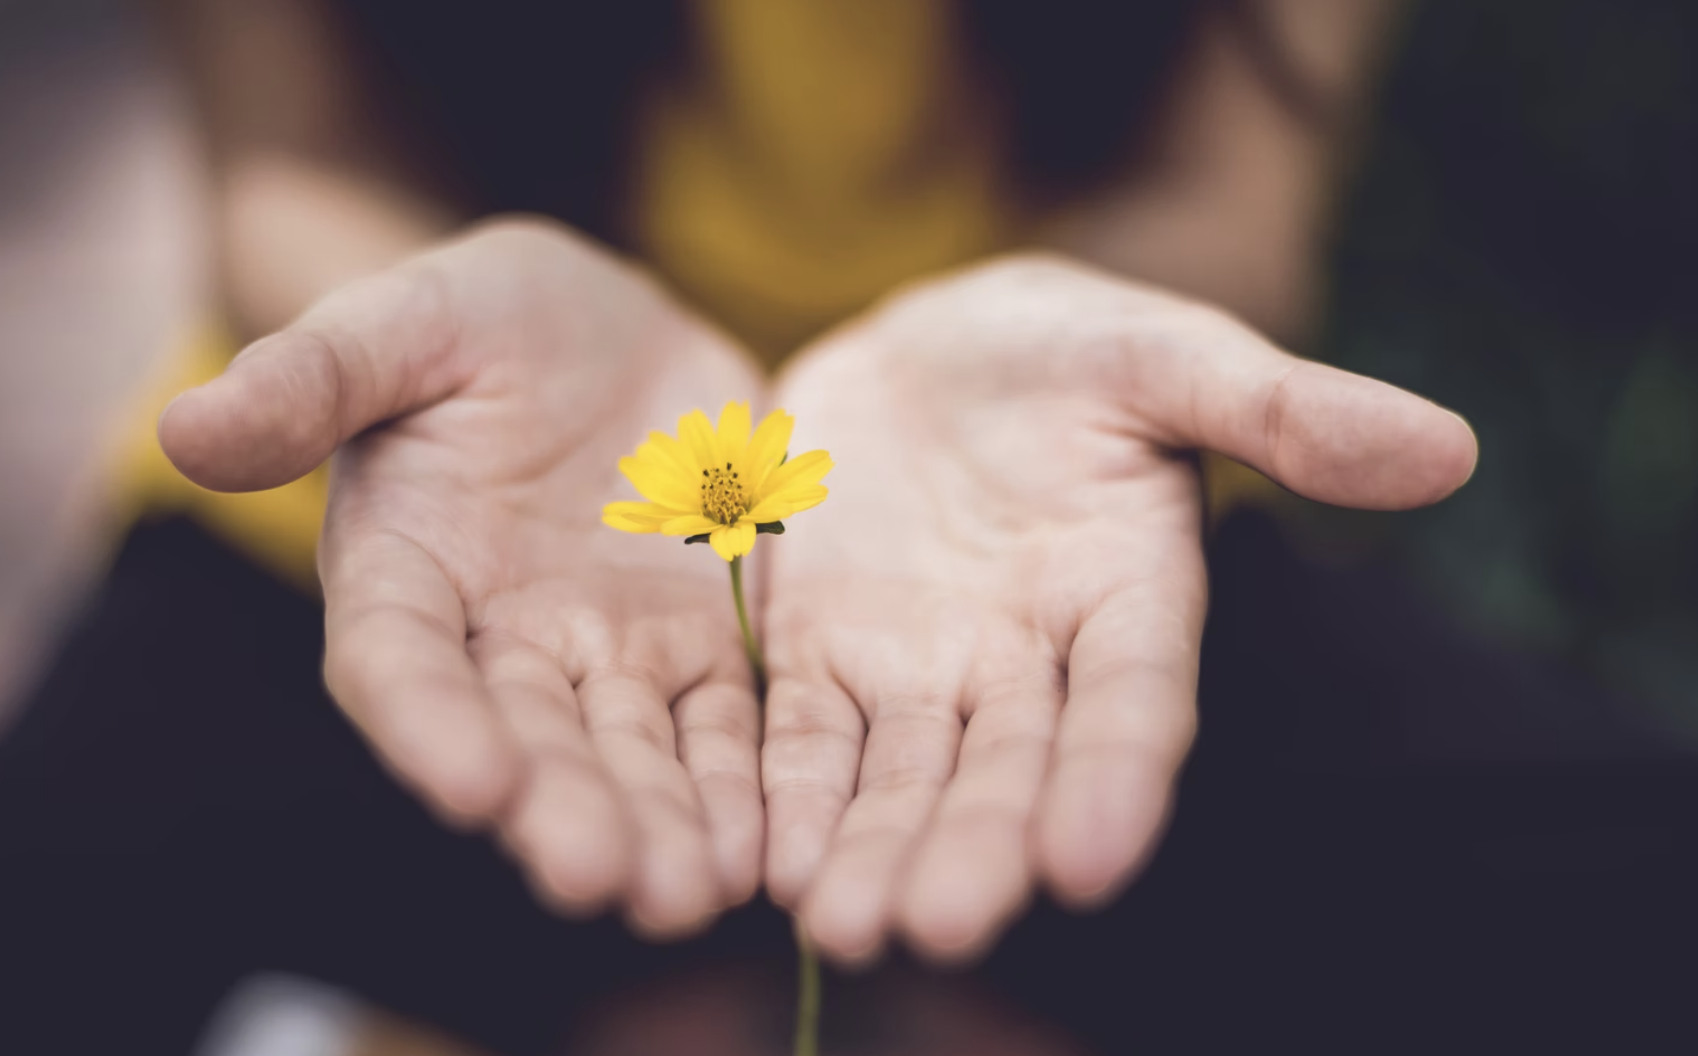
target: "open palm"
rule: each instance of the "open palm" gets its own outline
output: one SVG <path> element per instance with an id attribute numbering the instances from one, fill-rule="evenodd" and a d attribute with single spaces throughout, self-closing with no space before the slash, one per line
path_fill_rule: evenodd
<path id="1" fill-rule="evenodd" d="M 965 957 L 983 948 L 1019 908 L 1041 876 L 1063 900 L 1085 905 L 1113 893 L 1151 848 L 1167 812 L 1171 784 L 1193 737 L 1197 661 L 1206 601 L 1199 487 L 1190 449 L 1215 448 L 1316 499 L 1373 508 L 1403 508 L 1438 500 L 1466 479 L 1474 459 L 1473 437 L 1459 418 L 1400 390 L 1287 356 L 1221 313 L 1071 265 L 1036 258 L 1003 261 L 911 291 L 807 353 L 780 384 L 781 402 L 798 417 L 797 443 L 828 448 L 839 465 L 827 511 L 768 550 L 770 695 L 763 765 L 769 821 L 768 882 L 828 954 L 851 961 L 873 956 L 893 929 L 930 956 Z"/>
<path id="2" fill-rule="evenodd" d="M 319 559 L 327 611 L 326 678 L 334 696 L 395 770 L 451 818 L 494 825 L 546 898 L 571 911 L 619 903 L 649 933 L 685 932 L 757 889 L 764 818 L 757 778 L 758 711 L 720 563 L 697 549 L 619 534 L 601 525 L 600 506 L 621 491 L 615 463 L 657 422 L 756 393 L 761 380 L 747 360 L 632 270 L 550 224 L 504 223 L 336 293 L 288 329 L 249 348 L 222 378 L 179 399 L 160 424 L 165 449 L 192 480 L 229 491 L 273 486 L 302 475 L 340 446 Z"/>

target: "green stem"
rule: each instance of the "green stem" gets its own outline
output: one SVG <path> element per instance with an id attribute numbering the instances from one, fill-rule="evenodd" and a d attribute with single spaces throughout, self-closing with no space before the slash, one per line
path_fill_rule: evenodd
<path id="1" fill-rule="evenodd" d="M 817 958 L 798 921 L 794 931 L 797 946 L 799 975 L 794 1056 L 818 1056 L 818 1026 L 821 1002 L 820 970 Z M 764 703 L 767 675 L 764 657 L 749 621 L 742 582 L 742 557 L 736 557 L 730 563 L 732 589 L 746 653 L 755 679 L 757 699 Z"/>
<path id="2" fill-rule="evenodd" d="M 820 971 L 817 958 L 798 921 L 795 928 L 795 937 L 798 953 L 799 983 L 796 1031 L 793 1052 L 795 1056 L 818 1056 L 818 1025 L 821 1001 Z"/>
<path id="3" fill-rule="evenodd" d="M 742 579 L 742 557 L 735 557 L 730 563 L 730 572 L 734 599 L 741 628 L 744 646 L 755 678 L 757 697 L 763 701 L 767 682 L 765 660 L 759 645 L 753 634 L 746 607 Z"/>

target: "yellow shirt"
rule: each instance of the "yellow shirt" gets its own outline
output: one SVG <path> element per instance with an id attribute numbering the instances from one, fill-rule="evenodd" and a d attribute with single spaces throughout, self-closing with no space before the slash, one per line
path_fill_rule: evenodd
<path id="1" fill-rule="evenodd" d="M 905 279 L 959 265 L 1012 243 L 1018 222 L 1000 178 L 993 123 L 969 87 L 953 4 L 930 0 L 714 0 L 691 8 L 698 17 L 696 60 L 686 75 L 660 87 L 648 104 L 630 226 L 645 257 L 695 304 L 744 339 L 768 364 L 778 362 L 821 329 L 856 312 Z"/>

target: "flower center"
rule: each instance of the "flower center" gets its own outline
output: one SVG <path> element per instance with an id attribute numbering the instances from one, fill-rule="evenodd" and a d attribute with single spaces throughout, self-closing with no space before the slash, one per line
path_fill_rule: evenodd
<path id="1" fill-rule="evenodd" d="M 723 469 L 717 468 L 702 470 L 703 481 L 701 493 L 703 511 L 706 516 L 719 523 L 727 525 L 734 524 L 748 509 L 739 475 L 732 468 L 732 464 L 728 462 Z"/>

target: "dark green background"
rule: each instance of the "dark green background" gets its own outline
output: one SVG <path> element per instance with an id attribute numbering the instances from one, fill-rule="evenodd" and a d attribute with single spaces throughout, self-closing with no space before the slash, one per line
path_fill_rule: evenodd
<path id="1" fill-rule="evenodd" d="M 1463 413 L 1478 430 L 1482 454 L 1475 478 L 1450 502 L 1412 515 L 1362 515 L 1304 506 L 1295 516 L 1323 554 L 1393 556 L 1424 595 L 1480 639 L 1561 668 L 1681 739 L 1698 740 L 1698 4 L 1672 0 L 1442 0 L 1417 7 L 1387 82 L 1336 247 L 1332 312 L 1316 353 L 1332 362 L 1409 387 Z"/>

